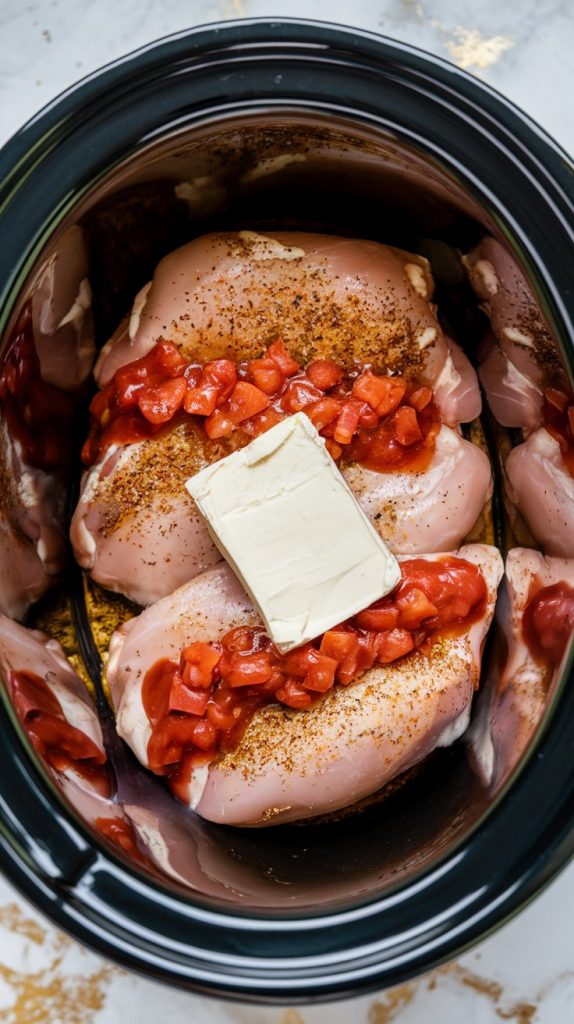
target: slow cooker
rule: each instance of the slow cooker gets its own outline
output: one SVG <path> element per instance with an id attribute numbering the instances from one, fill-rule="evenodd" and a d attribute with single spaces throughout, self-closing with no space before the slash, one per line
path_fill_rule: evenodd
<path id="1" fill-rule="evenodd" d="M 30 121 L 1 151 L 0 329 L 7 338 L 43 257 L 70 226 L 81 223 L 89 238 L 98 340 L 104 342 L 160 257 L 190 237 L 222 227 L 294 227 L 367 237 L 435 253 L 445 286 L 453 281 L 448 252 L 471 247 L 485 230 L 504 240 L 529 281 L 570 371 L 574 368 L 574 174 L 569 158 L 534 123 L 485 85 L 447 63 L 403 44 L 363 32 L 307 21 L 248 20 L 205 27 L 170 37 L 118 60 L 65 93 Z M 571 658 L 518 765 L 487 788 L 472 770 L 464 741 L 431 757 L 421 772 L 381 802 L 333 822 L 242 831 L 218 826 L 168 808 L 164 791 L 146 776 L 115 736 L 100 684 L 101 664 L 95 620 L 115 613 L 90 603 L 79 571 L 71 570 L 41 613 L 43 622 L 66 619 L 70 649 L 77 651 L 92 678 L 114 769 L 131 803 L 154 808 L 169 841 L 180 844 L 188 869 L 182 882 L 148 872 L 99 839 L 34 757 L 3 689 L 0 705 L 0 868 L 21 893 L 68 933 L 111 960 L 173 985 L 222 996 L 269 1003 L 332 999 L 398 983 L 457 954 L 509 918 L 553 878 L 574 852 L 574 699 Z M 504 548 L 506 524 L 499 483 L 493 520 L 499 543 Z"/>

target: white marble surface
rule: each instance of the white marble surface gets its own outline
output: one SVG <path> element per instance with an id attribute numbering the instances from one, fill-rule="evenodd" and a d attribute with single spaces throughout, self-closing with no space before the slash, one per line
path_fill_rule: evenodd
<path id="1" fill-rule="evenodd" d="M 480 0 L 358 0 L 352 5 L 344 0 L 290 0 L 289 4 L 270 0 L 105 0 L 0 0 L 0 143 L 48 101 L 83 75 L 120 55 L 165 34 L 196 24 L 242 16 L 310 16 L 363 27 L 414 43 L 457 62 L 487 80 L 531 114 L 570 151 L 574 151 L 574 7 L 566 0 Z M 517 918 L 456 963 L 402 988 L 335 1007 L 260 1009 L 235 1006 L 170 991 L 111 967 L 59 934 L 0 881 L 0 1021 L 10 1024 L 119 1024 L 126 1019 L 152 1024 L 168 1015 L 170 1024 L 339 1024 L 352 1020 L 356 1024 L 460 1024 L 483 1024 L 509 1019 L 517 1024 L 569 1024 L 574 1018 L 574 864 L 537 900 Z"/>

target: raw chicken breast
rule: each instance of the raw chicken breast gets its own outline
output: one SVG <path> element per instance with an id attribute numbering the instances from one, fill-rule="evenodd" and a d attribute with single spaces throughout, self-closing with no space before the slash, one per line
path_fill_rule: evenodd
<path id="1" fill-rule="evenodd" d="M 22 450 L 19 442 L 11 438 L 5 425 L 0 423 L 0 487 L 1 491 L 0 524 L 0 612 L 16 619 L 22 619 L 30 606 L 52 586 L 55 577 L 62 569 L 66 560 L 65 536 L 61 526 L 63 515 L 63 489 L 53 475 L 26 464 L 22 458 Z"/>
<path id="2" fill-rule="evenodd" d="M 463 259 L 472 285 L 489 317 L 496 343 L 491 346 L 479 369 L 479 376 L 493 414 L 501 425 L 532 430 L 540 424 L 544 385 L 557 382 L 562 376 L 560 360 L 547 325 L 526 279 L 511 255 L 500 242 L 491 237 L 485 237 L 474 250 Z"/>
<path id="3" fill-rule="evenodd" d="M 24 628 L 5 616 L 0 614 L 0 671 L 5 686 L 22 719 L 22 709 L 18 709 L 18 700 L 15 694 L 15 673 L 29 673 L 40 678 L 58 701 L 66 722 L 89 739 L 92 750 L 96 748 L 100 755 L 96 763 L 100 767 L 105 761 L 105 755 L 101 727 L 96 711 L 83 683 L 71 667 L 59 643 L 39 631 Z M 96 779 L 91 783 L 71 765 L 63 771 L 77 786 L 91 790 L 99 785 Z M 26 711 L 32 711 L 32 722 L 35 712 L 25 697 Z M 27 732 L 27 718 L 23 718 L 23 727 Z M 99 783 L 101 789 L 102 778 Z"/>
<path id="4" fill-rule="evenodd" d="M 35 345 L 40 362 L 42 379 L 66 391 L 73 391 L 81 385 L 90 372 L 96 354 L 92 308 L 92 294 L 88 278 L 89 266 L 87 246 L 82 229 L 75 225 L 64 233 L 50 250 L 30 286 L 32 317 Z"/>
<path id="5" fill-rule="evenodd" d="M 231 450 L 229 441 L 209 442 L 201 428 L 190 422 L 165 435 L 118 450 L 110 449 L 102 461 L 85 475 L 80 500 L 72 520 L 71 537 L 76 559 L 97 582 L 145 606 L 165 596 L 220 560 L 220 555 L 192 498 L 182 485 L 189 476 Z M 478 518 L 491 492 L 491 467 L 484 452 L 444 425 L 437 438 L 435 455 L 428 470 L 418 473 L 379 473 L 355 464 L 343 468 L 343 473 L 364 510 L 392 550 L 398 554 L 454 548 L 463 540 Z M 240 434 L 233 434 L 231 443 L 240 443 Z"/>
<path id="6" fill-rule="evenodd" d="M 257 356 L 268 344 L 279 336 L 302 365 L 321 355 L 347 365 L 357 361 L 372 364 L 375 369 L 405 374 L 434 386 L 443 372 L 439 396 L 448 406 L 448 422 L 472 420 L 481 403 L 476 376 L 460 349 L 448 364 L 450 352 L 431 303 L 433 285 L 429 264 L 424 258 L 371 242 L 321 235 L 278 231 L 269 236 L 249 231 L 204 236 L 166 256 L 157 267 L 152 281 L 136 297 L 130 316 L 103 349 L 94 371 L 100 387 L 109 381 L 118 368 L 146 354 L 161 337 L 177 344 L 184 354 L 200 362 L 220 355 L 243 359 Z"/>
<path id="7" fill-rule="evenodd" d="M 442 426 L 437 437 L 434 456 L 428 470 L 418 473 L 380 473 L 356 464 L 345 467 L 342 472 L 363 509 L 387 544 L 396 553 L 406 554 L 450 550 L 456 547 L 472 529 L 492 491 L 491 466 L 486 454 L 449 427 Z"/>
<path id="8" fill-rule="evenodd" d="M 540 723 L 548 701 L 550 689 L 560 676 L 560 665 L 553 670 L 533 656 L 523 637 L 524 612 L 529 600 L 533 583 L 541 589 L 563 581 L 574 588 L 574 560 L 544 557 L 540 552 L 524 548 L 514 548 L 507 555 L 505 578 L 497 611 L 497 620 L 507 645 L 506 655 L 481 697 L 477 716 L 471 728 L 469 739 L 475 762 L 485 783 L 498 785 L 516 765 Z"/>
<path id="9" fill-rule="evenodd" d="M 543 427 L 531 434 L 525 442 L 511 450 L 506 463 L 506 473 L 510 498 L 524 517 L 533 535 L 548 554 L 569 558 L 574 556 L 574 480 L 569 473 L 558 442 Z"/>
<path id="10" fill-rule="evenodd" d="M 428 657 L 416 652 L 394 665 L 373 668 L 351 686 L 330 691 L 317 707 L 303 714 L 274 704 L 257 711 L 238 747 L 209 767 L 196 770 L 189 787 L 189 803 L 204 819 L 232 825 L 260 825 L 311 817 L 355 803 L 425 757 L 435 747 L 453 742 L 466 729 L 473 692 L 479 680 L 482 643 L 493 613 L 503 563 L 497 549 L 484 545 L 467 545 L 456 554 L 480 566 L 488 587 L 488 605 L 481 620 L 472 624 L 463 636 L 443 638 Z M 140 697 L 146 670 L 159 658 L 178 658 L 182 647 L 195 640 L 215 640 L 237 624 L 259 625 L 257 616 L 241 586 L 227 565 L 222 563 L 121 627 L 112 638 L 107 674 L 117 715 L 117 729 L 145 766 L 151 729 Z"/>
<path id="11" fill-rule="evenodd" d="M 84 475 L 80 500 L 73 516 L 70 535 L 76 559 L 98 583 L 143 605 L 153 603 L 219 561 L 221 557 L 193 500 L 184 487 L 185 480 L 209 463 L 227 454 L 232 449 L 227 443 L 209 441 L 201 428 L 191 420 L 161 436 L 122 448 L 111 447 L 100 462 Z"/>

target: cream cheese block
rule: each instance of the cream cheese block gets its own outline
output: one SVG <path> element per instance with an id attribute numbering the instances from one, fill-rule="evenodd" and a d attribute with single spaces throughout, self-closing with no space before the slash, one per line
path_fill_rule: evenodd
<path id="1" fill-rule="evenodd" d="M 282 653 L 315 638 L 390 592 L 401 579 L 398 563 L 367 518 L 326 449 L 323 440 L 305 414 L 297 412 L 242 448 L 191 477 L 185 485 L 207 522 L 213 540 L 241 580 L 260 613 L 271 639 Z"/>

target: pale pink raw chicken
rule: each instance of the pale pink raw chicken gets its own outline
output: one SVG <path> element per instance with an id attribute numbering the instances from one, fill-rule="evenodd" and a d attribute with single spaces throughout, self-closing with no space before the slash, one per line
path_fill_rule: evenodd
<path id="1" fill-rule="evenodd" d="M 242 826 L 263 825 L 315 816 L 355 803 L 419 761 L 438 746 L 454 742 L 467 727 L 473 693 L 479 679 L 482 644 L 492 617 L 503 565 L 498 550 L 486 545 L 467 545 L 456 554 L 480 566 L 488 587 L 488 603 L 483 617 L 461 636 L 444 639 L 428 658 L 416 652 L 394 665 L 375 667 L 348 688 L 335 688 L 310 712 L 296 712 L 279 705 L 270 705 L 256 713 L 238 747 L 210 766 L 195 771 L 189 787 L 189 804 L 200 816 L 215 822 Z M 147 671 L 159 658 L 179 658 L 182 647 L 196 640 L 216 640 L 237 624 L 259 625 L 257 614 L 232 571 L 224 564 L 218 565 L 121 627 L 112 637 L 107 675 L 116 712 L 117 730 L 145 766 L 151 729 L 142 702 L 142 684 Z"/>
<path id="2" fill-rule="evenodd" d="M 431 304 L 433 281 L 425 259 L 374 243 L 324 236 L 278 232 L 269 237 L 250 232 L 202 237 L 166 257 L 158 266 L 153 281 L 136 299 L 129 324 L 104 348 L 95 372 L 101 384 L 121 365 L 147 353 L 163 335 L 176 342 L 187 355 L 198 360 L 224 355 L 240 358 L 258 354 L 278 333 L 303 364 L 316 355 L 327 355 L 348 365 L 356 360 L 407 373 L 432 383 L 445 421 L 455 424 L 473 419 L 480 413 L 480 395 L 476 375 L 460 348 L 442 334 Z M 220 557 L 193 502 L 183 487 L 186 478 L 230 451 L 225 442 L 208 442 L 201 431 L 190 423 L 158 438 L 110 451 L 84 477 L 80 500 L 72 521 L 71 538 L 76 559 L 101 584 L 147 606 L 217 562 Z M 486 455 L 444 426 L 428 473 L 378 474 L 351 465 L 344 473 L 368 513 L 396 552 L 439 550 L 459 545 L 476 521 L 490 493 L 490 468 Z"/>
<path id="3" fill-rule="evenodd" d="M 490 319 L 493 336 L 478 371 L 493 415 L 502 426 L 521 428 L 528 432 L 540 425 L 544 386 L 551 383 L 558 383 L 563 377 L 559 357 L 548 328 L 527 280 L 509 251 L 497 240 L 487 236 L 464 259 L 470 282 Z"/>
<path id="4" fill-rule="evenodd" d="M 42 378 L 53 385 L 67 391 L 74 391 L 85 381 L 92 368 L 96 352 L 92 308 L 92 295 L 89 280 L 89 257 L 84 233 L 80 227 L 72 226 L 50 247 L 29 288 L 35 346 L 39 358 Z"/>
<path id="5" fill-rule="evenodd" d="M 574 557 L 574 480 L 568 471 L 558 442 L 546 429 L 540 428 L 529 435 L 525 442 L 512 449 L 506 461 L 506 473 L 509 496 L 525 519 L 533 535 L 548 554 L 567 558 Z"/>
<path id="6" fill-rule="evenodd" d="M 219 356 L 243 359 L 258 356 L 271 341 L 281 337 L 289 350 L 303 365 L 317 357 L 328 357 L 348 366 L 356 362 L 372 364 L 378 371 L 401 373 L 435 387 L 442 373 L 438 397 L 449 423 L 469 422 L 480 412 L 480 397 L 476 375 L 461 350 L 449 345 L 436 318 L 432 301 L 433 282 L 429 263 L 421 257 L 369 241 L 296 232 L 274 232 L 270 235 L 242 231 L 204 236 L 167 255 L 157 267 L 152 281 L 136 297 L 130 316 L 103 349 L 95 368 L 96 379 L 102 387 L 119 367 L 145 355 L 160 338 L 171 340 L 185 355 L 200 362 Z"/>
<path id="7" fill-rule="evenodd" d="M 0 484 L 1 488 L 0 513 L 0 612 L 16 619 L 22 619 L 31 605 L 49 589 L 66 562 L 65 536 L 62 527 L 64 495 L 62 486 L 56 477 L 23 462 L 21 445 L 10 436 L 5 425 L 0 422 Z"/>
<path id="8" fill-rule="evenodd" d="M 177 428 L 163 438 L 137 443 L 120 450 L 110 449 L 100 464 L 86 474 L 80 499 L 71 524 L 71 538 L 76 559 L 103 586 L 122 593 L 142 605 L 152 604 L 219 561 L 221 557 L 192 498 L 184 488 L 185 480 L 209 462 L 228 453 L 225 445 L 207 441 L 202 430 L 191 423 Z M 439 431 L 432 463 L 426 471 L 415 473 L 378 473 L 354 464 L 343 468 L 343 474 L 368 516 L 394 553 L 411 553 L 455 548 L 473 527 L 491 493 L 491 466 L 485 453 L 445 425 Z"/>
<path id="9" fill-rule="evenodd" d="M 497 611 L 498 624 L 507 646 L 506 657 L 485 693 L 469 735 L 471 749 L 481 776 L 486 784 L 497 784 L 510 773 L 526 749 L 536 729 L 540 724 L 552 690 L 560 675 L 561 665 L 552 671 L 532 655 L 523 637 L 523 619 L 534 582 L 538 590 L 563 581 L 574 588 L 574 560 L 548 557 L 533 549 L 515 548 L 507 554 L 505 578 Z"/>

